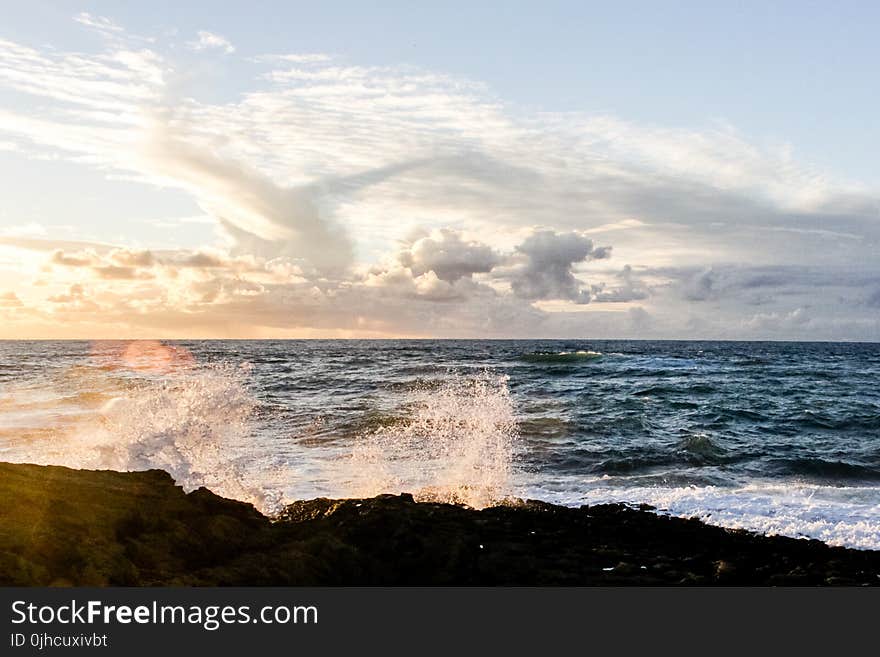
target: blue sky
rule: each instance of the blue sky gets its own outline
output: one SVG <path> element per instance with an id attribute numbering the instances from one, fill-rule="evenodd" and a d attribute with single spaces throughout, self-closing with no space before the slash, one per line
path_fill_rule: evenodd
<path id="1" fill-rule="evenodd" d="M 12 181 L 0 206 L 0 309 L 7 335 L 274 336 L 417 335 L 880 339 L 880 220 L 876 72 L 880 7 L 874 3 L 544 2 L 540 3 L 56 2 L 37 0 L 10 6 L 0 30 L 0 176 Z"/>
<path id="2" fill-rule="evenodd" d="M 496 95 L 529 108 L 610 113 L 629 120 L 690 129 L 725 120 L 755 138 L 791 142 L 802 159 L 863 182 L 880 183 L 874 155 L 880 147 L 880 126 L 876 120 L 879 4 L 871 2 L 440 2 L 177 2 L 160 0 L 148 3 L 77 2 L 76 9 L 110 17 L 143 33 L 211 31 L 231 37 L 242 54 L 297 51 L 334 53 L 351 62 L 380 66 L 408 64 L 484 81 Z M 13 17 L 0 31 L 7 37 L 86 49 L 93 45 L 94 37 L 70 29 L 73 2 L 35 0 L 12 10 Z M 206 93 L 233 93 L 236 86 L 217 79 Z"/>

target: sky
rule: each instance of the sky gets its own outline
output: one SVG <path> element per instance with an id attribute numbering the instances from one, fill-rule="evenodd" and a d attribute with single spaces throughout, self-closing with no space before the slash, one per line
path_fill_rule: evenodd
<path id="1" fill-rule="evenodd" d="M 875 3 L 507 2 L 503 3 L 219 2 L 33 2 L 4 4 L 0 48 L 0 338 L 217 338 L 392 337 L 880 340 L 880 173 L 875 166 L 880 130 L 876 121 L 879 6 Z"/>

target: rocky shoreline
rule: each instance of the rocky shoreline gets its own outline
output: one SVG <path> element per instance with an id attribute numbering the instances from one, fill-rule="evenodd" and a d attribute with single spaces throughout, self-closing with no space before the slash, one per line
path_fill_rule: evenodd
<path id="1" fill-rule="evenodd" d="M 58 585 L 106 586 L 307 585 L 880 585 L 880 552 L 830 547 L 818 541 L 763 536 L 709 526 L 693 519 L 673 518 L 621 505 L 566 508 L 533 500 L 478 511 L 446 504 L 417 503 L 408 495 L 346 500 L 317 499 L 292 503 L 276 518 L 265 517 L 248 504 L 220 497 L 205 488 L 186 494 L 165 471 L 123 472 L 74 470 L 63 467 L 0 463 L 0 585 L 31 586 Z"/>

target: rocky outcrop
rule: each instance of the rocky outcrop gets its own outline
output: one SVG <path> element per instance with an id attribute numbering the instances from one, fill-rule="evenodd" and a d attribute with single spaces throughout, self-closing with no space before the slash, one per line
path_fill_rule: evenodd
<path id="1" fill-rule="evenodd" d="M 222 498 L 203 488 L 187 494 L 160 470 L 129 473 L 73 470 L 63 467 L 0 463 L 0 585 L 632 585 L 684 584 L 703 585 L 880 585 L 880 553 L 831 547 L 817 541 L 762 536 L 708 526 L 696 520 L 673 518 L 621 505 L 569 508 L 533 501 L 519 502 L 478 511 L 452 505 L 414 502 L 409 495 L 346 500 L 319 499 L 292 503 L 276 518 L 266 518 L 248 504 Z"/>

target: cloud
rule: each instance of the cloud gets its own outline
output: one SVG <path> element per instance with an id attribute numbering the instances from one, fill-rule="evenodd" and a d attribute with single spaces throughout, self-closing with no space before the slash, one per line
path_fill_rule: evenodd
<path id="1" fill-rule="evenodd" d="M 179 266 L 201 268 L 218 268 L 223 267 L 228 263 L 220 256 L 202 252 L 196 252 L 179 261 Z"/>
<path id="2" fill-rule="evenodd" d="M 115 249 L 108 254 L 109 259 L 118 266 L 127 267 L 151 267 L 156 261 L 154 254 L 149 250 Z"/>
<path id="3" fill-rule="evenodd" d="M 82 252 L 76 255 L 68 255 L 61 249 L 54 251 L 50 263 L 68 267 L 87 267 L 92 265 L 97 259 L 97 253 Z"/>
<path id="4" fill-rule="evenodd" d="M 8 291 L 6 292 L 0 293 L 0 308 L 19 308 L 23 306 L 21 301 L 14 291 Z"/>
<path id="5" fill-rule="evenodd" d="M 74 303 L 83 300 L 85 297 L 85 290 L 81 284 L 74 284 L 69 287 L 67 293 L 63 294 L 49 296 L 47 299 L 50 303 L 58 303 L 65 304 Z"/>
<path id="6" fill-rule="evenodd" d="M 224 303 L 241 296 L 245 297 L 262 295 L 265 291 L 264 287 L 258 283 L 246 279 L 225 277 L 223 276 L 194 282 L 191 287 L 191 291 L 195 296 L 197 301 L 202 304 Z"/>
<path id="7" fill-rule="evenodd" d="M 647 299 L 650 295 L 650 288 L 635 276 L 631 265 L 625 265 L 622 271 L 616 275 L 616 285 L 612 286 L 602 283 L 592 286 L 592 301 L 602 303 L 622 303 Z"/>
<path id="8" fill-rule="evenodd" d="M 322 208 L 312 186 L 282 187 L 258 170 L 195 147 L 167 135 L 155 137 L 147 154 L 155 171 L 192 191 L 206 212 L 217 217 L 230 235 L 245 251 L 264 256 L 285 255 L 304 259 L 322 269 L 341 269 L 351 263 L 352 245 L 345 231 L 332 220 L 326 207 Z"/>
<path id="9" fill-rule="evenodd" d="M 662 278 L 665 284 L 674 286 L 685 300 L 727 302 L 738 299 L 761 300 L 765 303 L 780 298 L 807 295 L 829 296 L 847 292 L 860 294 L 859 289 L 880 284 L 880 272 L 855 265 L 833 267 L 809 265 L 750 266 L 731 263 L 719 263 L 706 268 L 660 268 L 644 270 L 648 275 Z"/>
<path id="10" fill-rule="evenodd" d="M 83 25 L 100 31 L 120 34 L 125 31 L 122 27 L 107 17 L 93 15 L 86 12 L 81 12 L 74 16 L 73 20 Z"/>
<path id="11" fill-rule="evenodd" d="M 499 256 L 490 246 L 478 242 L 465 240 L 458 231 L 442 228 L 416 238 L 399 252 L 397 258 L 401 265 L 408 268 L 417 276 L 430 272 L 434 273 L 438 279 L 451 282 L 480 273 L 488 273 L 500 262 Z"/>
<path id="12" fill-rule="evenodd" d="M 369 289 L 380 290 L 392 298 L 414 298 L 434 302 L 444 302 L 464 299 L 468 294 L 468 289 L 464 286 L 439 278 L 435 272 L 430 270 L 417 275 L 408 267 L 396 267 L 392 269 L 368 273 L 363 285 Z"/>
<path id="13" fill-rule="evenodd" d="M 431 295 L 420 291 L 419 296 L 445 300 L 466 298 L 478 290 L 495 294 L 498 290 L 485 283 L 472 280 L 474 275 L 481 274 L 486 281 L 507 281 L 514 296 L 530 303 L 543 300 L 566 300 L 586 305 L 594 298 L 606 302 L 642 299 L 647 297 L 647 288 L 633 276 L 632 267 L 626 266 L 616 277 L 620 283 L 615 287 L 606 289 L 604 282 L 591 288 L 575 277 L 573 266 L 579 263 L 610 258 L 611 246 L 595 247 L 592 240 L 579 233 L 559 233 L 546 229 L 533 230 L 512 252 L 503 252 L 475 240 L 465 239 L 459 231 L 441 227 L 430 232 L 418 231 L 407 239 L 396 255 L 396 262 L 387 268 L 373 267 L 367 278 L 368 285 L 377 286 L 394 285 L 401 289 L 414 290 L 431 289 Z"/>
<path id="14" fill-rule="evenodd" d="M 151 277 L 149 274 L 139 274 L 136 268 L 116 265 L 110 265 L 106 266 L 98 266 L 93 268 L 93 271 L 100 277 L 104 279 L 121 280 L 133 280 L 139 278 Z"/>
<path id="15" fill-rule="evenodd" d="M 279 63 L 294 64 L 320 64 L 328 62 L 334 59 L 332 55 L 324 53 L 293 53 L 289 54 L 261 55 L 250 58 L 250 61 L 257 63 L 271 63 L 275 64 Z"/>
<path id="16" fill-rule="evenodd" d="M 590 291 L 575 276 L 572 269 L 575 264 L 594 259 L 608 258 L 611 250 L 607 247 L 595 248 L 592 240 L 577 232 L 559 233 L 547 229 L 535 231 L 516 247 L 516 251 L 523 263 L 514 267 L 510 276 L 513 293 L 518 297 L 529 300 L 540 300 L 565 299 L 581 304 L 589 303 L 591 299 Z"/>
<path id="17" fill-rule="evenodd" d="M 744 324 L 752 329 L 778 331 L 783 329 L 788 330 L 801 330 L 811 322 L 812 318 L 806 308 L 800 307 L 788 312 L 758 313 L 744 320 Z"/>
<path id="18" fill-rule="evenodd" d="M 151 277 L 150 273 L 139 271 L 139 268 L 148 268 L 157 263 L 151 251 L 114 248 L 105 253 L 100 254 L 93 250 L 85 250 L 70 254 L 60 249 L 54 251 L 48 264 L 72 268 L 87 268 L 102 279 L 129 280 Z"/>
<path id="19" fill-rule="evenodd" d="M 101 173 L 109 185 L 143 184 L 160 202 L 182 192 L 203 210 L 205 241 L 189 249 L 132 248 L 131 244 L 167 244 L 168 227 L 152 226 L 152 239 L 126 237 L 128 208 L 119 206 L 121 245 L 37 238 L 39 234 L 0 234 L 0 290 L 12 280 L 31 310 L 4 309 L 5 314 L 46 328 L 81 321 L 88 299 L 94 324 L 118 331 L 233 331 L 237 335 L 276 335 L 288 330 L 310 335 L 625 335 L 639 337 L 780 337 L 790 332 L 817 337 L 879 338 L 876 297 L 880 276 L 876 255 L 880 236 L 877 190 L 843 181 L 796 161 L 787 145 L 759 143 L 726 124 L 699 130 L 670 129 L 584 113 L 534 112 L 504 101 L 478 81 L 405 66 L 365 66 L 317 53 L 257 56 L 231 79 L 221 102 L 200 94 L 202 69 L 186 68 L 176 40 L 153 44 L 105 18 L 80 14 L 77 23 L 103 34 L 97 51 L 77 52 L 4 40 L 0 45 L 0 91 L 11 100 L 0 112 L 3 157 L 55 160 Z M 204 31 L 191 45 L 239 56 L 225 38 Z M 98 236 L 107 228 L 82 217 L 63 218 Z M 809 322 L 781 321 L 800 307 Z M 84 298 L 73 299 L 70 283 L 83 284 Z"/>
<path id="20" fill-rule="evenodd" d="M 227 54 L 233 54 L 236 49 L 230 41 L 223 36 L 204 30 L 200 30 L 197 34 L 197 39 L 186 43 L 192 49 L 198 51 L 213 49 L 218 49 Z"/>
<path id="21" fill-rule="evenodd" d="M 685 281 L 683 290 L 684 298 L 691 301 L 705 301 L 713 297 L 716 292 L 717 276 L 716 272 L 711 267 L 695 274 L 686 281 Z"/>
<path id="22" fill-rule="evenodd" d="M 397 260 L 400 250 L 387 254 L 387 265 L 333 280 L 303 269 L 293 259 L 227 255 L 219 251 L 143 251 L 115 247 L 100 253 L 88 253 L 88 263 L 77 267 L 61 266 L 42 272 L 44 287 L 31 289 L 27 307 L 4 304 L 4 331 L 26 331 L 23 335 L 48 334 L 52 326 L 67 326 L 71 335 L 108 337 L 122 331 L 127 335 L 170 337 L 384 336 L 515 337 L 587 335 L 591 337 L 676 337 L 683 320 L 705 337 L 752 339 L 791 335 L 831 336 L 845 330 L 873 331 L 879 329 L 875 311 L 864 305 L 864 295 L 852 297 L 852 308 L 865 308 L 862 317 L 822 319 L 822 309 L 792 286 L 786 309 L 770 308 L 756 314 L 741 304 L 753 290 L 734 281 L 771 280 L 771 271 L 716 266 L 718 285 L 715 298 L 729 300 L 708 314 L 688 315 L 693 303 L 682 299 L 678 283 L 702 272 L 636 270 L 630 266 L 616 270 L 589 269 L 590 284 L 578 282 L 580 294 L 591 294 L 591 305 L 572 305 L 586 312 L 550 312 L 535 307 L 536 300 L 518 297 L 509 287 L 499 286 L 527 264 L 518 248 L 494 251 L 498 261 L 491 271 L 444 281 L 432 270 L 417 274 Z M 858 284 L 868 292 L 878 284 L 868 276 L 830 277 L 823 271 L 780 269 L 773 280 L 834 282 L 845 291 Z M 527 236 L 519 243 L 534 254 L 565 254 L 554 262 L 583 254 L 583 248 L 532 249 L 541 230 Z M 638 296 L 644 287 L 653 306 L 627 308 L 626 312 L 602 312 L 625 298 Z M 98 272 L 127 260 L 145 265 L 104 277 Z M 448 241 L 479 247 L 481 243 L 459 236 Z M 556 234 L 552 243 L 564 241 L 565 234 Z M 87 259 L 78 251 L 64 256 Z M 50 263 L 55 253 L 42 249 Z M 71 271 L 80 277 L 71 285 Z"/>
<path id="23" fill-rule="evenodd" d="M 649 328 L 652 321 L 651 315 L 643 307 L 633 307 L 628 310 L 629 319 L 633 327 L 638 331 L 643 331 Z"/>

